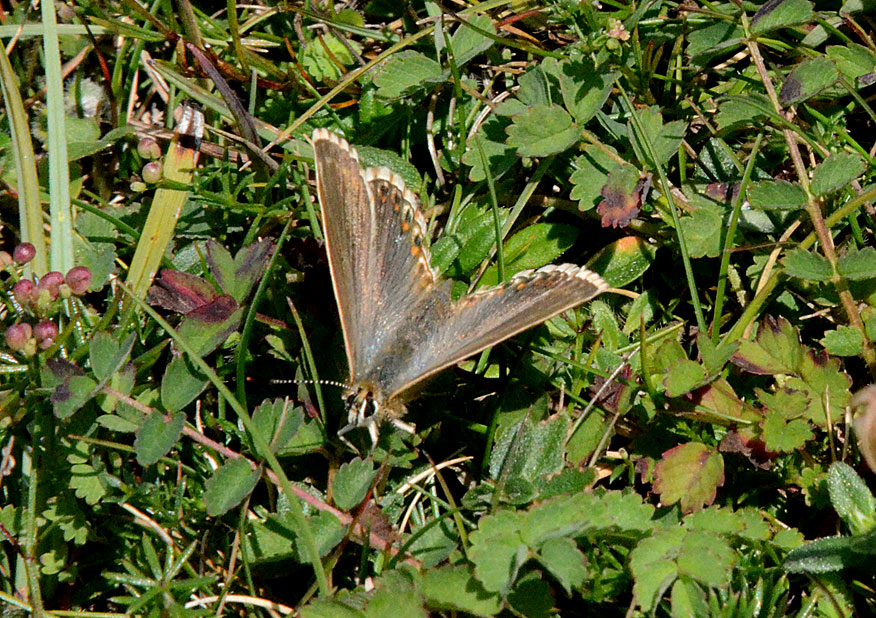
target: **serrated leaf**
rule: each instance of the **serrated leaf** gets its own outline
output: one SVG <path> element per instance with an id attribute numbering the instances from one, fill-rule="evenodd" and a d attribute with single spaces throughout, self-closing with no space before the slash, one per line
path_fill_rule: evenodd
<path id="1" fill-rule="evenodd" d="M 637 601 L 644 612 L 650 612 L 660 598 L 677 577 L 678 569 L 674 559 L 680 548 L 686 532 L 680 528 L 671 528 L 657 533 L 642 540 L 631 553 L 629 561 L 631 571 L 635 581 L 633 591 Z"/>
<path id="2" fill-rule="evenodd" d="M 100 479 L 100 474 L 92 465 L 85 463 L 71 465 L 70 470 L 70 486 L 74 491 L 77 497 L 84 500 L 88 505 L 95 505 L 108 493 Z"/>
<path id="3" fill-rule="evenodd" d="M 799 184 L 781 180 L 754 182 L 748 191 L 749 201 L 752 207 L 767 210 L 794 210 L 802 208 L 807 204 L 807 197 L 805 191 Z"/>
<path id="4" fill-rule="evenodd" d="M 359 505 L 364 499 L 376 475 L 376 471 L 372 461 L 362 459 L 357 457 L 341 466 L 335 475 L 332 482 L 332 490 L 335 504 L 340 510 L 347 511 Z"/>
<path id="5" fill-rule="evenodd" d="M 790 105 L 804 101 L 818 94 L 835 83 L 839 75 L 835 64 L 828 57 L 821 56 L 804 61 L 792 70 L 785 80 L 779 94 L 779 100 L 782 105 Z"/>
<path id="6" fill-rule="evenodd" d="M 491 616 L 497 614 L 502 608 L 501 598 L 497 594 L 487 591 L 475 577 L 472 569 L 467 566 L 450 566 L 425 570 L 423 576 L 422 591 L 431 608 L 462 612 L 482 616 Z"/>
<path id="7" fill-rule="evenodd" d="M 698 207 L 688 216 L 680 217 L 681 228 L 685 238 L 690 257 L 694 258 L 719 256 L 724 228 L 722 210 L 717 206 L 709 204 Z"/>
<path id="8" fill-rule="evenodd" d="M 392 56 L 374 72 L 373 82 L 377 87 L 378 96 L 388 99 L 394 99 L 422 88 L 443 81 L 445 77 L 441 65 L 434 60 L 412 50 L 404 50 Z"/>
<path id="9" fill-rule="evenodd" d="M 775 29 L 807 23 L 814 19 L 812 4 L 807 0 L 767 0 L 760 8 L 751 19 L 751 29 L 753 34 L 759 35 Z"/>
<path id="10" fill-rule="evenodd" d="M 680 576 L 673 584 L 671 592 L 671 611 L 674 618 L 679 618 L 689 616 L 708 616 L 709 610 L 705 593 L 699 585 L 690 578 L 685 576 Z"/>
<path id="11" fill-rule="evenodd" d="M 803 419 L 796 419 L 788 420 L 783 413 L 771 409 L 766 411 L 765 417 L 762 426 L 764 444 L 769 451 L 776 452 L 791 452 L 801 448 L 815 436 L 810 423 Z"/>
<path id="12" fill-rule="evenodd" d="M 645 180 L 641 179 L 637 169 L 629 165 L 624 165 L 609 174 L 606 182 L 599 191 L 603 199 L 598 205 L 597 211 L 601 216 L 602 227 L 626 227 L 641 211 L 643 196 L 647 184 Z"/>
<path id="13" fill-rule="evenodd" d="M 677 152 L 685 133 L 687 126 L 684 121 L 672 121 L 664 124 L 662 115 L 658 107 L 652 106 L 635 112 L 641 132 L 641 135 L 631 119 L 628 123 L 628 134 L 634 137 L 631 141 L 639 161 L 649 168 L 655 165 L 662 166 Z M 649 152 L 654 155 L 655 161 L 650 160 Z M 651 148 L 646 148 L 646 144 Z"/>
<path id="14" fill-rule="evenodd" d="M 720 102 L 716 120 L 721 130 L 742 125 L 753 125 L 772 115 L 772 104 L 766 96 L 756 93 L 749 93 L 744 96 L 734 96 L 728 97 Z"/>
<path id="15" fill-rule="evenodd" d="M 89 357 L 91 368 L 98 380 L 106 380 L 125 363 L 136 339 L 136 335 L 132 333 L 120 344 L 107 332 L 98 332 L 93 335 L 89 345 Z"/>
<path id="16" fill-rule="evenodd" d="M 620 171 L 625 165 L 613 149 L 608 146 L 599 147 L 593 144 L 588 144 L 583 147 L 580 155 L 572 162 L 576 169 L 569 179 L 573 186 L 569 197 L 574 200 L 578 200 L 578 208 L 582 211 L 592 210 L 603 199 L 602 190 L 608 181 L 609 175 Z"/>
<path id="17" fill-rule="evenodd" d="M 213 517 L 221 515 L 240 503 L 255 487 L 261 475 L 259 468 L 253 469 L 249 461 L 242 457 L 238 457 L 227 461 L 215 471 L 205 485 L 204 499 L 206 504 L 207 514 Z"/>
<path id="18" fill-rule="evenodd" d="M 408 572 L 397 570 L 387 570 L 375 583 L 375 590 L 371 596 L 366 612 L 367 618 L 395 618 L 399 616 L 409 616 L 413 618 L 428 618 L 429 614 L 425 610 L 420 592 L 411 580 Z"/>
<path id="19" fill-rule="evenodd" d="M 507 480 L 519 477 L 523 480 L 531 481 L 541 476 L 558 473 L 563 468 L 563 449 L 569 425 L 569 420 L 559 414 L 542 422 L 523 421 L 523 426 L 519 423 L 508 426 L 498 435 L 491 454 L 489 470 L 494 479 L 501 477 Z"/>
<path id="20" fill-rule="evenodd" d="M 505 143 L 506 135 L 505 130 L 510 123 L 508 119 L 494 114 L 490 116 L 480 128 L 474 139 L 469 140 L 467 149 L 463 157 L 463 163 L 471 167 L 469 178 L 474 181 L 481 181 L 486 179 L 486 175 L 483 161 L 484 157 L 494 180 L 500 177 L 508 171 L 518 159 L 515 149 Z M 479 140 L 480 146 L 476 143 L 475 139 Z M 483 158 L 480 153 L 483 148 Z"/>
<path id="21" fill-rule="evenodd" d="M 178 333 L 193 349 L 196 354 L 203 356 L 214 350 L 227 339 L 230 334 L 236 329 L 242 318 L 244 309 L 230 295 L 222 294 L 211 302 L 201 306 L 186 314 L 178 328 Z"/>
<path id="22" fill-rule="evenodd" d="M 531 105 L 526 111 L 513 117 L 513 123 L 505 129 L 508 136 L 507 145 L 517 148 L 518 155 L 525 157 L 543 157 L 562 152 L 568 149 L 577 142 L 580 136 L 580 131 L 570 115 L 562 108 L 557 105 L 539 105 Z"/>
<path id="23" fill-rule="evenodd" d="M 858 78 L 873 72 L 876 68 L 876 55 L 866 47 L 855 43 L 848 43 L 843 46 L 834 45 L 827 47 L 825 51 L 827 57 L 834 61 L 839 71 L 848 78 L 854 81 Z"/>
<path id="24" fill-rule="evenodd" d="M 68 377 L 56 387 L 50 398 L 55 416 L 61 420 L 69 417 L 91 399 L 93 393 L 98 384 L 89 377 L 84 375 L 74 375 Z"/>
<path id="25" fill-rule="evenodd" d="M 732 357 L 733 362 L 750 373 L 765 375 L 782 373 L 789 374 L 796 373 L 802 363 L 803 351 L 796 329 L 784 318 L 774 319 L 769 316 L 760 324 L 755 341 L 746 340 L 740 341 L 739 351 Z"/>
<path id="26" fill-rule="evenodd" d="M 560 582 L 567 594 L 571 594 L 572 590 L 582 585 L 587 574 L 586 559 L 573 540 L 568 538 L 558 538 L 546 542 L 539 548 L 538 559 L 548 572 Z"/>
<path id="27" fill-rule="evenodd" d="M 846 186 L 863 173 L 866 168 L 864 161 L 857 155 L 845 152 L 829 155 L 814 171 L 811 186 L 812 192 L 817 195 L 824 195 L 833 192 Z"/>
<path id="28" fill-rule="evenodd" d="M 715 375 L 720 372 L 724 366 L 738 349 L 738 343 L 714 345 L 706 333 L 699 332 L 696 337 L 698 349 L 704 365 L 707 371 L 708 375 Z"/>
<path id="29" fill-rule="evenodd" d="M 842 462 L 833 462 L 828 472 L 828 488 L 832 505 L 854 535 L 868 532 L 876 527 L 876 499 L 863 480 L 852 467 Z"/>
<path id="30" fill-rule="evenodd" d="M 546 71 L 551 65 L 555 65 L 555 70 L 549 71 L 557 76 L 565 107 L 572 115 L 577 123 L 582 125 L 591 119 L 604 105 L 610 93 L 616 74 L 595 65 L 592 61 L 580 59 L 558 62 L 554 59 L 546 59 L 543 64 Z"/>
<path id="31" fill-rule="evenodd" d="M 302 408 L 293 408 L 289 399 L 276 399 L 272 401 L 266 401 L 259 405 L 253 413 L 251 426 L 254 432 L 258 432 L 274 453 L 281 452 L 283 448 L 294 436 L 304 421 L 304 414 Z"/>
<path id="32" fill-rule="evenodd" d="M 717 489 L 724 481 L 724 467 L 722 455 L 703 444 L 692 442 L 672 448 L 664 453 L 654 472 L 655 480 L 654 491 L 660 495 L 662 504 L 680 503 L 683 511 L 688 512 L 700 509 L 714 502 Z"/>
<path id="33" fill-rule="evenodd" d="M 677 558 L 679 576 L 683 574 L 707 586 L 717 588 L 726 588 L 730 582 L 730 578 L 735 560 L 735 552 L 724 537 L 711 532 L 699 531 L 689 531 L 683 538 Z"/>
<path id="34" fill-rule="evenodd" d="M 508 588 L 519 567 L 528 557 L 528 548 L 522 541 L 516 528 L 518 521 L 516 517 L 509 518 L 506 513 L 501 516 L 502 523 L 496 527 L 496 516 L 485 517 L 479 522 L 480 528 L 470 535 L 471 544 L 469 556 L 475 566 L 475 575 L 486 590 L 503 594 Z"/>
<path id="35" fill-rule="evenodd" d="M 664 385 L 666 389 L 666 395 L 669 397 L 677 397 L 689 392 L 698 386 L 706 377 L 706 371 L 704 367 L 698 363 L 687 359 L 683 359 L 674 365 L 667 374 L 664 380 Z"/>
<path id="36" fill-rule="evenodd" d="M 836 330 L 826 331 L 824 336 L 820 342 L 828 353 L 837 356 L 857 356 L 862 354 L 863 350 L 864 337 L 863 333 L 855 327 L 843 326 L 839 326 Z"/>
<path id="37" fill-rule="evenodd" d="M 578 228 L 570 225 L 557 223 L 537 223 L 526 227 L 506 241 L 504 248 L 504 263 L 506 280 L 519 272 L 528 269 L 536 269 L 551 263 L 573 245 L 579 236 Z M 484 273 L 479 283 L 480 288 L 498 285 L 498 266 L 492 265 Z"/>
<path id="38" fill-rule="evenodd" d="M 266 238 L 250 244 L 240 249 L 232 260 L 226 249 L 213 240 L 208 240 L 206 244 L 206 258 L 211 272 L 223 291 L 240 303 L 245 300 L 261 277 L 268 262 L 274 251 L 274 242 L 270 239 Z"/>
<path id="39" fill-rule="evenodd" d="M 798 247 L 793 249 L 786 254 L 782 261 L 787 273 L 791 276 L 811 281 L 816 281 L 820 282 L 829 281 L 833 274 L 830 262 L 823 256 Z"/>
<path id="40" fill-rule="evenodd" d="M 175 356 L 167 366 L 161 382 L 161 401 L 163 408 L 169 411 L 179 411 L 195 399 L 205 389 L 209 382 L 198 370 L 190 364 L 185 356 Z"/>
<path id="41" fill-rule="evenodd" d="M 804 416 L 823 428 L 827 425 L 827 414 L 825 408 L 825 402 L 829 407 L 830 421 L 835 424 L 841 419 L 851 399 L 851 377 L 843 370 L 839 359 L 808 349 L 801 359 L 798 377 L 789 378 L 785 387 L 805 392 L 809 402 Z"/>
<path id="42" fill-rule="evenodd" d="M 876 278 L 876 250 L 872 247 L 865 247 L 858 251 L 851 251 L 838 259 L 837 268 L 839 273 L 848 280 L 857 281 L 861 281 Z"/>
<path id="43" fill-rule="evenodd" d="M 494 44 L 494 40 L 478 32 L 475 28 L 496 35 L 495 28 L 489 15 L 479 15 L 472 16 L 461 22 L 451 38 L 451 45 L 457 66 L 462 66 L 476 56 L 488 50 Z"/>
<path id="44" fill-rule="evenodd" d="M 185 415 L 181 413 L 173 414 L 167 421 L 161 412 L 153 411 L 138 430 L 134 444 L 137 461 L 142 466 L 149 466 L 155 463 L 170 451 L 176 443 L 181 433 L 185 423 Z"/>

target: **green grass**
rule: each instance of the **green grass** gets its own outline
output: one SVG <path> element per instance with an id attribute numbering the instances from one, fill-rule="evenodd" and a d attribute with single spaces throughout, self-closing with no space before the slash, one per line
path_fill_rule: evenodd
<path id="1" fill-rule="evenodd" d="M 4 616 L 270 616 L 292 611 L 317 616 L 861 616 L 875 612 L 876 501 L 871 491 L 876 401 L 867 387 L 876 376 L 876 270 L 871 89 L 876 69 L 873 21 L 857 2 L 838 7 L 791 0 L 772 6 L 743 3 L 484 2 L 474 5 L 372 1 L 336 12 L 323 3 L 201 5 L 127 2 L 68 6 L 43 1 L 40 14 L 21 5 L 0 24 L 3 104 L 0 140 L 0 298 L 0 605 Z M 336 436 L 347 421 L 347 361 L 328 268 L 309 137 L 319 127 L 341 134 L 357 149 L 362 165 L 390 167 L 422 201 L 434 268 L 452 281 L 454 298 L 553 262 L 587 265 L 614 289 L 440 373 L 407 402 L 415 436 L 384 426 L 373 450 L 365 431 Z M 194 100 L 204 117 L 202 149 L 174 131 L 179 113 Z M 22 242 L 34 245 L 28 260 L 11 260 Z"/>

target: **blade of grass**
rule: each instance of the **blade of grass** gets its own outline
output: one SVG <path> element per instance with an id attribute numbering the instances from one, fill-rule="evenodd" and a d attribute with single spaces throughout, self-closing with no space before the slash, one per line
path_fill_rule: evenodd
<path id="1" fill-rule="evenodd" d="M 27 117 L 21 97 L 17 77 L 9 61 L 5 48 L 0 48 L 0 84 L 9 121 L 16 172 L 19 210 L 19 231 L 22 242 L 31 242 L 36 250 L 34 258 L 28 266 L 39 278 L 47 272 L 46 242 L 43 232 L 43 217 L 35 159 Z"/>
<path id="2" fill-rule="evenodd" d="M 67 153 L 67 134 L 65 116 L 64 90 L 54 0 L 46 0 L 41 3 L 41 12 L 44 28 L 43 43 L 46 89 L 47 131 L 47 147 L 48 153 L 51 237 L 49 249 L 50 255 L 49 266 L 53 270 L 65 273 L 74 267 L 72 214 L 70 196 L 69 163 Z"/>

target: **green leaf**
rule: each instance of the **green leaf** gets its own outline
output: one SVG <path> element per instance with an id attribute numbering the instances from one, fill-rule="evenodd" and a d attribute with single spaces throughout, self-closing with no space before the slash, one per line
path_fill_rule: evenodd
<path id="1" fill-rule="evenodd" d="M 827 414 L 824 403 L 829 403 L 829 413 L 832 424 L 839 422 L 851 400 L 851 378 L 842 368 L 839 359 L 807 349 L 801 360 L 798 377 L 792 377 L 785 383 L 786 387 L 804 392 L 809 402 L 804 416 L 822 427 L 827 426 Z"/>
<path id="2" fill-rule="evenodd" d="M 743 43 L 744 32 L 738 24 L 731 20 L 708 21 L 706 26 L 692 31 L 688 36 L 687 54 L 695 59 L 696 63 L 702 65 L 710 58 L 730 48 L 739 46 Z"/>
<path id="3" fill-rule="evenodd" d="M 455 611 L 480 616 L 491 616 L 500 612 L 502 608 L 501 598 L 496 593 L 487 591 L 479 581 L 475 579 L 473 569 L 468 566 L 447 566 L 425 570 L 423 576 L 422 591 L 430 608 L 441 610 Z"/>
<path id="4" fill-rule="evenodd" d="M 264 441 L 269 445 L 274 453 L 282 452 L 283 447 L 293 438 L 304 422 L 304 411 L 300 408 L 292 408 L 290 399 L 276 399 L 272 401 L 266 401 L 259 405 L 253 413 L 251 426 L 254 431 L 259 433 Z"/>
<path id="5" fill-rule="evenodd" d="M 864 161 L 857 155 L 845 152 L 840 152 L 829 156 L 817 167 L 813 175 L 811 186 L 812 192 L 817 195 L 824 195 L 833 192 L 846 186 L 863 173 L 866 168 Z"/>
<path id="6" fill-rule="evenodd" d="M 672 587 L 671 594 L 671 608 L 673 618 L 679 618 L 691 616 L 705 616 L 709 615 L 709 611 L 705 593 L 699 585 L 690 578 L 685 576 L 680 576 L 675 582 Z"/>
<path id="7" fill-rule="evenodd" d="M 772 115 L 772 106 L 770 101 L 766 96 L 756 93 L 748 93 L 744 96 L 731 96 L 724 99 L 720 102 L 716 121 L 722 131 L 732 127 L 744 125 L 754 125 L 760 122 L 765 118 Z"/>
<path id="8" fill-rule="evenodd" d="M 206 482 L 204 496 L 208 515 L 212 517 L 220 516 L 241 502 L 255 487 L 261 475 L 259 468 L 253 469 L 248 461 L 243 456 L 227 461 L 214 472 L 210 479 Z"/>
<path id="9" fill-rule="evenodd" d="M 705 379 L 707 374 L 705 368 L 698 363 L 687 359 L 683 359 L 674 365 L 664 379 L 664 385 L 666 389 L 666 395 L 669 397 L 677 397 L 689 392 L 701 384 Z"/>
<path id="10" fill-rule="evenodd" d="M 861 281 L 876 278 L 876 250 L 872 247 L 865 247 L 859 251 L 851 251 L 845 255 L 841 256 L 838 260 L 837 268 L 839 273 L 848 280 L 857 281 Z"/>
<path id="11" fill-rule="evenodd" d="M 158 411 L 153 411 L 138 430 L 134 444 L 137 461 L 142 466 L 149 466 L 155 463 L 170 451 L 176 443 L 185 424 L 185 415 L 181 413 L 176 413 L 166 420 L 165 415 Z"/>
<path id="12" fill-rule="evenodd" d="M 628 122 L 628 133 L 632 138 L 632 143 L 639 161 L 644 165 L 650 168 L 655 165 L 662 166 L 677 152 L 685 133 L 687 126 L 684 121 L 674 121 L 664 124 L 658 107 L 654 106 L 635 111 L 642 134 L 635 128 L 632 119 Z M 650 144 L 650 152 L 655 156 L 655 161 L 651 161 L 645 144 Z"/>
<path id="13" fill-rule="evenodd" d="M 700 509 L 714 501 L 717 489 L 724 481 L 724 463 L 721 454 L 701 443 L 691 442 L 673 448 L 665 452 L 654 470 L 654 491 L 661 495 L 661 502 L 665 504 L 680 503 L 682 510 L 688 512 Z"/>
<path id="14" fill-rule="evenodd" d="M 203 356 L 214 350 L 227 339 L 232 332 L 237 328 L 242 318 L 244 309 L 230 295 L 222 294 L 210 302 L 188 313 L 178 327 L 178 333 L 188 344 L 194 348 L 195 353 Z"/>
<path id="15" fill-rule="evenodd" d="M 691 258 L 710 257 L 716 257 L 720 254 L 724 228 L 722 213 L 720 207 L 709 204 L 698 207 L 688 216 L 680 217 L 681 228 L 685 238 L 689 254 Z"/>
<path id="16" fill-rule="evenodd" d="M 767 210 L 794 210 L 802 208 L 807 204 L 807 197 L 804 189 L 799 184 L 780 180 L 754 182 L 749 190 L 749 201 L 752 207 Z"/>
<path id="17" fill-rule="evenodd" d="M 569 425 L 568 418 L 558 415 L 541 422 L 533 422 L 527 418 L 522 425 L 518 423 L 507 426 L 498 436 L 491 454 L 489 470 L 494 479 L 503 478 L 509 480 L 518 477 L 523 480 L 531 481 L 541 476 L 558 473 L 563 468 L 563 449 Z"/>
<path id="18" fill-rule="evenodd" d="M 544 69 L 557 76 L 565 107 L 580 125 L 585 124 L 603 107 L 609 95 L 617 74 L 606 71 L 588 59 L 565 60 L 558 62 L 554 59 L 546 59 L 543 64 Z"/>
<path id="19" fill-rule="evenodd" d="M 97 383 L 88 376 L 80 375 L 73 375 L 68 377 L 55 389 L 50 398 L 55 416 L 60 419 L 66 419 L 88 402 L 93 395 Z"/>
<path id="20" fill-rule="evenodd" d="M 853 534 L 860 534 L 868 532 L 876 527 L 876 500 L 863 480 L 852 467 L 842 462 L 834 462 L 828 470 L 828 486 L 831 502 L 834 508 Z"/>
<path id="21" fill-rule="evenodd" d="M 654 261 L 658 247 L 637 236 L 628 236 L 618 240 L 602 249 L 587 265 L 590 269 L 600 273 L 609 284 L 614 287 L 622 287 L 640 278 L 650 267 Z"/>
<path id="22" fill-rule="evenodd" d="M 161 402 L 164 409 L 170 411 L 178 411 L 182 409 L 197 397 L 205 389 L 209 382 L 197 369 L 192 366 L 184 356 L 175 356 L 167 366 L 161 384 Z"/>
<path id="23" fill-rule="evenodd" d="M 261 277 L 274 249 L 273 241 L 269 239 L 263 239 L 241 248 L 232 260 L 227 251 L 218 243 L 209 239 L 206 244 L 206 258 L 211 272 L 223 291 L 240 303 L 244 302 Z"/>
<path id="24" fill-rule="evenodd" d="M 469 144 L 463 157 L 463 163 L 471 167 L 469 175 L 470 180 L 478 182 L 486 179 L 486 175 L 483 161 L 484 157 L 494 180 L 506 173 L 517 161 L 516 149 L 505 143 L 506 135 L 505 130 L 510 123 L 508 119 L 492 114 L 480 128 L 475 138 L 480 141 L 480 145 L 483 150 L 483 158 L 477 144 L 474 139 L 469 140 Z"/>
<path id="25" fill-rule="evenodd" d="M 573 540 L 568 538 L 557 538 L 544 543 L 539 549 L 538 560 L 552 576 L 556 578 L 568 594 L 582 585 L 587 574 L 586 559 Z"/>
<path id="26" fill-rule="evenodd" d="M 776 452 L 790 452 L 802 448 L 808 441 L 813 439 L 814 435 L 811 424 L 803 419 L 796 419 L 788 420 L 783 413 L 771 409 L 766 411 L 762 427 L 764 444 L 769 451 Z"/>
<path id="27" fill-rule="evenodd" d="M 474 29 L 470 25 L 495 35 L 496 31 L 491 18 L 487 15 L 474 15 L 461 22 L 451 38 L 451 45 L 457 67 L 462 66 L 476 56 L 488 50 L 495 42 L 492 38 L 485 36 Z"/>
<path id="28" fill-rule="evenodd" d="M 696 338 L 699 352 L 708 375 L 713 376 L 719 373 L 724 366 L 738 349 L 738 343 L 728 344 L 723 344 L 715 346 L 707 334 L 700 332 Z"/>
<path id="29" fill-rule="evenodd" d="M 506 280 L 516 274 L 527 269 L 536 269 L 551 263 L 573 245 L 579 236 L 578 228 L 570 225 L 557 223 L 537 223 L 526 227 L 506 241 L 504 249 Z M 478 287 L 490 287 L 498 284 L 498 266 L 492 265 L 484 272 Z"/>
<path id="30" fill-rule="evenodd" d="M 712 532 L 700 531 L 689 531 L 682 540 L 677 559 L 678 570 L 680 575 L 686 575 L 692 579 L 706 586 L 717 588 L 726 588 L 730 582 L 730 578 L 735 561 L 735 552 L 725 538 Z"/>
<path id="31" fill-rule="evenodd" d="M 733 357 L 733 362 L 750 373 L 761 374 L 791 374 L 797 372 L 802 362 L 803 350 L 796 330 L 785 318 L 773 319 L 768 315 L 758 328 L 756 340 L 742 340 L 738 351 Z"/>
<path id="32" fill-rule="evenodd" d="M 811 281 L 818 281 L 820 282 L 829 281 L 833 274 L 830 263 L 824 256 L 810 252 L 804 249 L 797 247 L 788 252 L 782 261 L 787 273 L 791 276 Z"/>
<path id="33" fill-rule="evenodd" d="M 516 148 L 519 155 L 523 157 L 543 157 L 562 152 L 568 149 L 580 139 L 580 131 L 570 115 L 562 108 L 557 105 L 540 105 L 533 105 L 522 113 L 514 116 L 512 124 L 506 129 L 508 136 L 507 144 Z"/>
<path id="34" fill-rule="evenodd" d="M 334 476 L 332 484 L 332 490 L 335 504 L 340 510 L 347 511 L 359 505 L 364 499 L 377 473 L 371 460 L 364 460 L 358 457 L 342 465 Z"/>
<path id="35" fill-rule="evenodd" d="M 848 78 L 853 81 L 876 70 L 876 55 L 866 47 L 855 43 L 848 43 L 844 46 L 840 46 L 836 45 L 827 47 L 825 52 L 827 57 L 835 63 L 839 71 Z"/>
<path id="36" fill-rule="evenodd" d="M 305 44 L 298 57 L 302 65 L 313 79 L 318 82 L 329 81 L 335 81 L 341 78 L 345 72 L 344 67 L 352 65 L 356 60 L 347 46 L 332 34 L 327 32 Z M 358 52 L 360 48 L 356 42 L 348 38 L 345 42 Z M 342 64 L 339 68 L 338 63 Z"/>
<path id="37" fill-rule="evenodd" d="M 786 571 L 798 573 L 824 573 L 838 571 L 872 561 L 871 557 L 853 551 L 853 537 L 828 537 L 812 541 L 790 551 L 787 556 L 783 567 Z"/>
<path id="38" fill-rule="evenodd" d="M 809 60 L 804 61 L 792 70 L 785 80 L 779 94 L 780 103 L 787 106 L 804 101 L 818 94 L 835 83 L 838 78 L 838 72 L 835 64 L 823 55 Z"/>
<path id="39" fill-rule="evenodd" d="M 861 355 L 863 351 L 864 335 L 860 330 L 854 327 L 844 326 L 839 326 L 836 330 L 826 331 L 825 336 L 821 339 L 821 343 L 829 354 L 837 356 L 857 356 Z"/>
<path id="40" fill-rule="evenodd" d="M 575 170 L 569 179 L 573 186 L 570 195 L 571 199 L 578 200 L 578 208 L 582 211 L 587 211 L 594 208 L 603 200 L 602 189 L 607 184 L 609 175 L 617 173 L 624 167 L 629 167 L 622 163 L 614 150 L 608 146 L 599 147 L 592 144 L 588 144 L 583 147 L 580 155 L 573 162 Z"/>
<path id="41" fill-rule="evenodd" d="M 136 335 L 132 333 L 120 344 L 107 332 L 98 332 L 93 335 L 89 345 L 89 357 L 91 368 L 98 380 L 102 381 L 107 379 L 125 363 L 136 339 Z"/>
<path id="42" fill-rule="evenodd" d="M 393 55 L 375 71 L 373 81 L 377 88 L 378 96 L 389 99 L 394 99 L 437 83 L 444 81 L 445 77 L 441 66 L 438 62 L 412 50 L 404 50 Z"/>
<path id="43" fill-rule="evenodd" d="M 678 568 L 674 559 L 679 551 L 686 532 L 680 528 L 671 528 L 656 533 L 652 536 L 642 540 L 630 554 L 629 563 L 634 580 L 633 593 L 642 610 L 648 613 L 654 608 L 658 600 L 678 576 Z"/>
<path id="44" fill-rule="evenodd" d="M 408 572 L 397 570 L 388 570 L 375 583 L 375 590 L 371 596 L 366 611 L 367 618 L 396 618 L 400 616 L 408 616 L 412 618 L 427 618 L 428 615 L 424 607 L 420 592 L 414 584 Z"/>
<path id="45" fill-rule="evenodd" d="M 763 34 L 772 30 L 807 23 L 814 19 L 812 4 L 807 0 L 783 0 L 779 2 L 765 2 L 751 19 L 751 29 L 753 34 L 758 35 Z"/>

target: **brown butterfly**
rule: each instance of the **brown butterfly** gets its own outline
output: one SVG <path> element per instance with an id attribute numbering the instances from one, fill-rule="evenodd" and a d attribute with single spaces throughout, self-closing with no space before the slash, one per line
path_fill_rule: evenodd
<path id="1" fill-rule="evenodd" d="M 366 427 L 374 444 L 378 441 L 378 423 L 386 421 L 402 431 L 413 433 L 414 427 L 400 420 L 413 387 L 431 375 L 600 294 L 610 287 L 598 274 L 573 264 L 551 265 L 518 273 L 499 286 L 479 290 L 456 301 L 451 301 L 451 282 L 432 269 L 421 204 L 397 174 L 385 168 L 361 169 L 356 151 L 341 137 L 321 128 L 313 132 L 317 184 L 333 285 L 343 330 L 353 392 L 348 398 L 348 424 L 339 431 L 341 436 L 356 427 Z"/>

